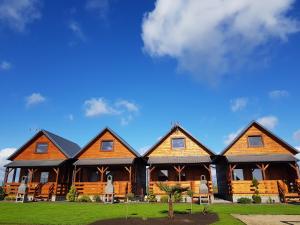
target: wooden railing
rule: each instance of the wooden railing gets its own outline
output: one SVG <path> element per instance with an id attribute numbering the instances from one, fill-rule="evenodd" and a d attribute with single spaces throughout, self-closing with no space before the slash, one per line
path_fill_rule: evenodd
<path id="1" fill-rule="evenodd" d="M 195 196 L 200 195 L 205 193 L 200 193 L 200 181 L 163 181 L 165 182 L 160 182 L 169 186 L 173 186 L 179 184 L 179 186 L 183 187 L 187 187 L 195 193 Z M 157 181 L 151 181 L 149 184 L 149 191 L 157 195 L 164 195 L 165 193 L 158 187 L 158 183 L 161 183 Z M 208 186 L 209 194 L 212 194 L 213 192 L 213 186 L 211 181 L 208 181 Z"/>
<path id="2" fill-rule="evenodd" d="M 105 193 L 106 182 L 76 182 L 74 183 L 77 193 L 80 195 L 104 195 Z M 115 196 L 124 196 L 128 193 L 131 192 L 131 183 L 127 181 L 116 181 L 114 182 L 113 183 Z"/>
<path id="3" fill-rule="evenodd" d="M 54 194 L 55 190 L 55 183 L 53 182 L 49 182 L 45 184 L 40 183 L 36 182 L 33 182 L 28 184 L 28 194 L 31 195 L 35 196 L 42 195 L 49 195 L 49 193 Z M 19 188 L 20 183 L 6 183 L 4 187 L 5 189 L 6 194 L 12 196 L 16 196 L 18 191 L 18 186 Z M 57 195 L 62 196 L 66 195 L 68 192 L 68 185 L 66 184 L 58 184 L 57 187 L 56 191 Z"/>
<path id="4" fill-rule="evenodd" d="M 234 194 L 253 194 L 255 193 L 255 189 L 252 184 L 252 181 L 246 180 L 242 181 L 231 181 L 231 193 Z M 259 181 L 258 190 L 259 193 L 262 194 L 278 194 L 278 189 L 277 180 L 262 180 L 264 181 Z"/>

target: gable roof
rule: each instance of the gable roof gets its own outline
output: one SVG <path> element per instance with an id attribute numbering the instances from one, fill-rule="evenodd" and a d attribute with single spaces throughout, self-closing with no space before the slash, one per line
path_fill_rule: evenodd
<path id="1" fill-rule="evenodd" d="M 249 123 L 249 125 L 244 128 L 235 138 L 220 154 L 220 155 L 224 155 L 241 137 L 253 126 L 256 126 L 264 132 L 266 133 L 275 139 L 280 143 L 285 146 L 288 150 L 294 154 L 298 154 L 299 153 L 297 149 L 296 149 L 292 146 L 266 128 L 262 125 L 256 121 L 253 121 Z"/>
<path id="2" fill-rule="evenodd" d="M 141 157 L 139 153 L 132 148 L 134 147 L 132 147 L 122 138 L 111 129 L 109 127 L 105 127 L 105 128 L 86 144 L 74 157 L 77 157 L 82 153 L 93 143 L 106 132 L 108 131 L 109 132 L 124 145 L 128 148 L 131 153 L 132 153 L 137 157 Z"/>
<path id="3" fill-rule="evenodd" d="M 166 135 L 165 135 L 152 146 L 149 150 L 144 153 L 143 157 L 147 157 L 151 152 L 165 140 L 175 131 L 178 129 L 180 130 L 186 135 L 199 145 L 208 153 L 211 155 L 215 155 L 215 153 L 207 147 L 204 145 L 196 138 L 181 126 L 177 124 L 178 125 L 174 125 Z"/>
<path id="4" fill-rule="evenodd" d="M 61 152 L 68 158 L 73 158 L 76 153 L 80 150 L 80 146 L 77 144 L 69 140 L 50 132 L 45 130 L 40 130 L 40 131 L 36 133 L 33 137 L 22 146 L 10 156 L 9 155 L 8 160 L 11 160 L 18 154 L 31 142 L 41 135 L 45 135 L 56 147 L 58 147 Z"/>

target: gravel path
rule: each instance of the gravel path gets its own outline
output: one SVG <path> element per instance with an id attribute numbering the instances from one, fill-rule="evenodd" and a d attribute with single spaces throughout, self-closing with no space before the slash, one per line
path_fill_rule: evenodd
<path id="1" fill-rule="evenodd" d="M 244 223 L 248 225 L 294 225 L 300 225 L 300 215 L 246 215 L 234 214 L 231 216 L 233 216 L 238 219 Z"/>

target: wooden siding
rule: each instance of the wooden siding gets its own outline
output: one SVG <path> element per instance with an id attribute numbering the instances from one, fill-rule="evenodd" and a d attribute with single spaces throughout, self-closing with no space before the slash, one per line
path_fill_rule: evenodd
<path id="1" fill-rule="evenodd" d="M 66 159 L 66 156 L 61 152 L 59 148 L 54 145 L 45 135 L 42 135 L 37 138 L 31 143 L 24 148 L 19 154 L 15 156 L 13 160 L 37 160 Z M 48 143 L 48 152 L 46 153 L 36 153 L 36 147 L 37 143 Z"/>
<path id="2" fill-rule="evenodd" d="M 123 144 L 108 131 L 106 131 L 106 132 L 85 149 L 78 157 L 79 159 L 94 158 L 118 158 L 135 157 L 135 155 Z M 100 150 L 101 142 L 104 141 L 108 141 L 106 140 L 113 141 L 113 150 L 111 151 L 104 151 Z"/>
<path id="3" fill-rule="evenodd" d="M 238 155 L 257 154 L 292 154 L 289 150 L 275 139 L 257 127 L 253 125 L 233 144 L 225 154 L 226 155 Z M 248 136 L 252 136 L 253 135 L 261 135 L 263 140 L 263 147 L 248 147 Z"/>
<path id="4" fill-rule="evenodd" d="M 171 134 L 161 143 L 148 155 L 151 156 L 193 156 L 206 155 L 210 155 L 204 149 L 203 147 L 198 144 L 189 137 L 186 134 L 179 130 L 176 130 Z M 172 138 L 185 138 L 185 148 L 183 149 L 179 149 L 173 150 L 171 144 Z"/>

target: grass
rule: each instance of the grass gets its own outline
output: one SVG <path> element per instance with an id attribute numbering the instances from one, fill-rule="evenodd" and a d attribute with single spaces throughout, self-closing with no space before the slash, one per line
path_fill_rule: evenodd
<path id="1" fill-rule="evenodd" d="M 101 219 L 120 218 L 126 216 L 126 208 L 125 204 L 116 204 L 112 205 L 108 204 L 86 203 L 68 203 L 64 202 L 58 203 L 49 203 L 45 202 L 35 203 L 26 203 L 24 204 L 18 203 L 0 202 L 0 224 L 82 224 L 87 224 Z M 300 206 L 294 205 L 277 204 L 271 205 L 249 205 L 227 204 L 214 204 L 209 206 L 210 211 L 217 213 L 220 220 L 214 225 L 229 224 L 233 225 L 242 223 L 235 219 L 229 214 L 300 214 Z M 147 218 L 162 217 L 166 216 L 167 204 L 130 204 L 128 210 L 130 217 L 145 217 Z M 188 211 L 190 204 L 175 204 L 175 210 L 179 213 L 183 213 Z M 193 205 L 193 212 L 200 212 L 203 208 L 203 206 L 197 205 Z"/>

